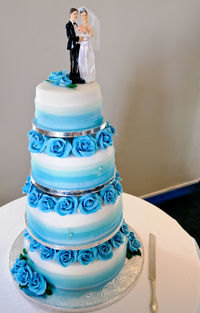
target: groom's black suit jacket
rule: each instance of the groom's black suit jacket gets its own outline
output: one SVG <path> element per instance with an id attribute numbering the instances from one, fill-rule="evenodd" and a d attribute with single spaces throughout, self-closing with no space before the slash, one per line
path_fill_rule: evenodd
<path id="1" fill-rule="evenodd" d="M 66 32 L 68 39 L 67 49 L 70 50 L 72 50 L 75 46 L 76 44 L 79 40 L 79 36 L 76 36 L 75 32 L 74 27 L 71 21 L 69 21 L 66 25 Z"/>

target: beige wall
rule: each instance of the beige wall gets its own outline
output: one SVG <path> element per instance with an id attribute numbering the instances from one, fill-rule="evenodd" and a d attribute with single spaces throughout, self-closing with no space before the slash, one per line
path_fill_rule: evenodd
<path id="1" fill-rule="evenodd" d="M 1 1 L 0 16 L 0 30 L 1 34 L 0 49 L 0 98 L 1 102 L 0 125 L 1 136 L 0 153 L 0 204 L 5 203 L 20 196 L 22 186 L 29 172 L 30 164 L 26 135 L 30 128 L 33 117 L 35 86 L 49 75 L 50 71 L 62 69 L 69 66 L 66 50 L 65 24 L 69 8 L 73 6 L 78 7 L 83 4 L 95 11 L 101 22 L 101 49 L 96 55 L 97 79 L 101 86 L 104 99 L 104 117 L 115 125 L 119 134 L 115 141 L 117 167 L 122 176 L 125 191 L 137 195 L 148 193 L 192 180 L 200 176 L 200 0 L 195 0 L 151 0 L 125 0 L 121 1 L 95 0 L 74 1 L 54 0 L 25 0 L 11 1 Z"/>

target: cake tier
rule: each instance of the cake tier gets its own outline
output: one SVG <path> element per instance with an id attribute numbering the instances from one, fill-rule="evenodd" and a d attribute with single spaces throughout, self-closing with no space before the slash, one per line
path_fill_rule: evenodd
<path id="1" fill-rule="evenodd" d="M 78 131 L 93 128 L 99 126 L 103 123 L 102 108 L 102 97 L 99 85 L 96 81 L 90 84 L 79 85 L 75 88 L 65 88 L 54 85 L 48 82 L 43 82 L 36 87 L 35 109 L 35 117 L 34 121 L 37 127 L 48 130 L 55 131 Z"/>
<path id="2" fill-rule="evenodd" d="M 35 182 L 40 185 L 47 188 L 62 190 L 84 190 L 92 188 L 104 184 L 113 178 L 115 172 L 115 168 L 114 149 L 112 145 L 105 150 L 102 149 L 98 151 L 93 155 L 89 157 L 82 157 L 80 158 L 72 155 L 67 158 L 58 158 L 52 157 L 44 153 L 31 153 L 31 166 L 32 176 Z"/>
<path id="3" fill-rule="evenodd" d="M 35 271 L 43 275 L 48 283 L 57 288 L 73 291 L 91 289 L 105 284 L 117 275 L 122 268 L 125 262 L 127 246 L 127 237 L 120 234 L 117 239 L 121 239 L 119 243 L 117 240 L 115 249 L 110 242 L 108 242 L 95 248 L 91 249 L 77 251 L 71 255 L 70 251 L 61 251 L 61 254 L 57 256 L 54 251 L 45 249 L 41 259 L 41 248 L 37 246 L 37 243 L 33 243 L 32 247 L 39 249 L 30 251 L 30 243 L 29 239 L 25 239 L 24 245 L 28 253 L 28 262 L 33 271 Z M 50 259 L 54 253 L 53 260 Z"/>
<path id="4" fill-rule="evenodd" d="M 47 245 L 53 246 L 51 245 L 64 246 L 73 249 L 77 249 L 77 247 L 86 246 L 94 246 L 97 242 L 104 241 L 106 237 L 113 236 L 117 231 L 122 223 L 123 213 L 122 215 L 123 208 L 121 194 L 114 204 L 102 204 L 97 212 L 87 214 L 83 214 L 78 211 L 76 213 L 63 216 L 59 215 L 56 211 L 48 212 L 41 211 L 38 207 L 32 207 L 27 203 L 26 215 L 27 221 L 27 227 L 33 236 L 40 241 Z"/>

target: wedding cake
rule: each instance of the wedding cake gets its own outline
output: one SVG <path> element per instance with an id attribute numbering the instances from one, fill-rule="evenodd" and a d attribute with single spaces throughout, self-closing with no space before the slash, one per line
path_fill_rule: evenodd
<path id="1" fill-rule="evenodd" d="M 24 249 L 10 271 L 14 279 L 22 289 L 27 290 L 32 297 L 50 295 L 57 289 L 68 291 L 76 291 L 92 289 L 103 286 L 114 278 L 123 267 L 126 259 L 140 253 L 140 243 L 123 219 L 122 188 L 121 179 L 115 165 L 113 138 L 115 131 L 114 127 L 108 122 L 104 122 L 102 108 L 102 97 L 100 87 L 96 81 L 86 84 L 80 84 L 74 85 L 66 71 L 52 72 L 48 79 L 37 86 L 35 101 L 35 116 L 32 130 L 28 133 L 29 145 L 29 150 L 31 154 L 31 172 L 23 188 L 23 192 L 27 194 L 27 199 L 25 220 L 26 226 L 24 233 Z"/>

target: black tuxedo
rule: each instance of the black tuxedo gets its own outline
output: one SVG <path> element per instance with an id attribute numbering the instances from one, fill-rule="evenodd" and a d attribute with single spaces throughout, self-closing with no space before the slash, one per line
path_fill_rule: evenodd
<path id="1" fill-rule="evenodd" d="M 70 74 L 69 76 L 73 83 L 74 83 L 80 80 L 80 75 L 78 67 L 78 61 L 80 45 L 78 42 L 79 42 L 79 36 L 76 36 L 75 32 L 74 27 L 71 21 L 69 21 L 66 25 L 66 34 L 68 38 L 67 50 L 70 50 L 70 64 L 71 62 Z"/>

